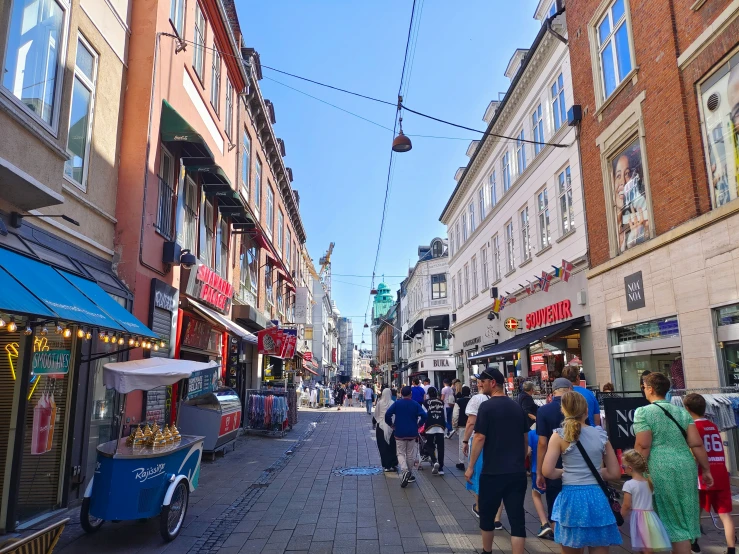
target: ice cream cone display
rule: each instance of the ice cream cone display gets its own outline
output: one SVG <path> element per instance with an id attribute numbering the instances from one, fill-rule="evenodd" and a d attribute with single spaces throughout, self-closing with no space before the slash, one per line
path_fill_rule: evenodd
<path id="1" fill-rule="evenodd" d="M 181 435 L 179 431 L 176 426 L 173 423 L 170 428 L 171 431 L 174 439 L 174 442 L 178 442 L 181 441 Z"/>
<path id="2" fill-rule="evenodd" d="M 153 434 L 153 432 L 150 426 L 147 424 L 143 432 L 143 435 L 148 442 Z"/>
<path id="3" fill-rule="evenodd" d="M 167 443 L 170 444 L 174 442 L 173 436 L 168 426 L 166 424 L 165 426 L 163 434 L 163 435 Z"/>
<path id="4" fill-rule="evenodd" d="M 166 440 L 164 436 L 161 431 L 162 430 L 158 430 L 153 440 L 153 447 L 156 448 L 166 446 Z"/>
<path id="5" fill-rule="evenodd" d="M 134 443 L 134 439 L 135 431 L 131 430 L 130 434 L 127 436 L 126 441 L 126 445 L 130 447 L 131 445 L 132 447 Z"/>
<path id="6" fill-rule="evenodd" d="M 137 428 L 134 438 L 134 445 L 140 445 L 145 444 L 146 440 L 146 438 L 140 426 L 140 424 Z"/>

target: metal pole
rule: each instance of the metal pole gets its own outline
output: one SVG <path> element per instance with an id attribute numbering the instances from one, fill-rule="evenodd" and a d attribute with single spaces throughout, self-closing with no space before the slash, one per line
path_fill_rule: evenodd
<path id="1" fill-rule="evenodd" d="M 121 440 L 123 432 L 125 411 L 126 406 L 127 402 L 127 398 L 128 394 L 125 392 L 121 406 L 119 426 L 118 440 L 117 438 L 114 454 L 114 458 L 117 453 L 117 450 Z"/>

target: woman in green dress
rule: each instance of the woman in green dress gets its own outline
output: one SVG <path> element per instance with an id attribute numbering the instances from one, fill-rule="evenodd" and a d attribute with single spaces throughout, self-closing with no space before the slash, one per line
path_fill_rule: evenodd
<path id="1" fill-rule="evenodd" d="M 701 465 L 704 478 L 710 479 L 705 483 L 710 487 L 713 483 L 706 451 L 696 427 L 687 411 L 666 401 L 665 397 L 670 387 L 670 380 L 661 373 L 654 372 L 644 377 L 644 393 L 650 405 L 638 408 L 634 416 L 635 448 L 648 462 L 649 474 L 654 484 L 654 494 L 655 508 L 669 535 L 675 554 L 690 554 L 690 542 L 700 536 L 700 511 L 698 498 L 696 461 Z"/>

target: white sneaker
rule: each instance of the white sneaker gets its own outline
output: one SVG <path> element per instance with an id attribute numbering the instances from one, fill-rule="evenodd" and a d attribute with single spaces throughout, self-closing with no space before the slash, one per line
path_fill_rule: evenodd
<path id="1" fill-rule="evenodd" d="M 443 468 L 441 468 L 440 470 L 439 468 L 438 475 L 443 475 L 445 474 Z"/>
<path id="2" fill-rule="evenodd" d="M 440 466 L 438 462 L 433 464 L 432 474 L 439 474 Z"/>
<path id="3" fill-rule="evenodd" d="M 453 437 L 456 432 L 456 431 L 454 428 L 452 431 L 448 433 L 447 438 L 449 439 Z"/>

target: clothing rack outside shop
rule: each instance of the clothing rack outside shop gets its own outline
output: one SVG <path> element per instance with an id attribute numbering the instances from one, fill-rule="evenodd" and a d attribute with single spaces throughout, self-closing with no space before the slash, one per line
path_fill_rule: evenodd
<path id="1" fill-rule="evenodd" d="M 246 391 L 246 414 L 244 418 L 244 431 L 248 434 L 257 434 L 272 437 L 284 437 L 287 431 L 292 429 L 289 416 L 291 399 L 292 398 L 293 409 L 296 410 L 296 396 L 294 391 L 287 391 L 283 388 L 282 390 L 260 389 L 250 389 Z"/>

